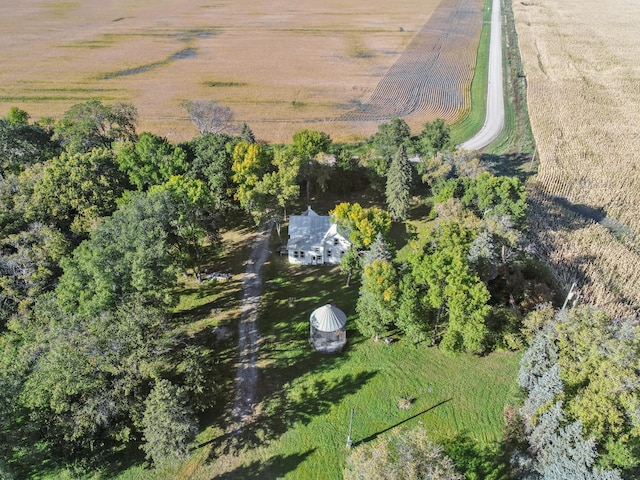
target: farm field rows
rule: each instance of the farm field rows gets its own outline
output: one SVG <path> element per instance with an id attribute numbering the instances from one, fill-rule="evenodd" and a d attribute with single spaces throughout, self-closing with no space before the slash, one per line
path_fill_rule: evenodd
<path id="1" fill-rule="evenodd" d="M 408 0 L 392 3 L 379 0 L 363 3 L 334 0 L 287 2 L 280 0 L 262 0 L 255 2 L 188 0 L 139 1 L 105 0 L 97 10 L 91 3 L 50 1 L 13 3 L 0 0 L 0 61 L 5 67 L 0 74 L 0 114 L 17 105 L 35 117 L 59 117 L 69 106 L 95 97 L 107 102 L 130 101 L 140 110 L 140 128 L 178 141 L 192 137 L 196 132 L 180 104 L 183 100 L 214 99 L 233 109 L 237 122 L 247 122 L 259 138 L 273 142 L 290 140 L 293 133 L 302 128 L 321 129 L 341 141 L 373 134 L 381 117 L 409 114 L 408 122 L 414 127 L 440 116 L 452 121 L 469 106 L 469 92 L 482 21 L 482 2 L 477 0 Z M 376 114 L 372 119 L 346 115 L 370 104 Z"/>
<path id="2" fill-rule="evenodd" d="M 458 0 L 448 5 L 439 7 L 433 15 L 382 78 L 369 98 L 359 110 L 345 115 L 344 119 L 363 120 L 381 122 L 395 116 L 406 118 L 415 115 L 443 118 L 449 122 L 455 121 L 461 111 L 470 105 L 470 84 L 475 66 L 477 48 L 472 39 L 479 37 L 482 26 L 482 13 L 477 4 L 462 0 Z"/>
<path id="3" fill-rule="evenodd" d="M 640 5 L 635 1 L 623 0 L 614 4 L 589 0 L 574 4 L 555 0 L 537 0 L 533 2 L 514 2 L 514 11 L 528 88 L 529 113 L 540 160 L 539 174 L 530 185 L 534 205 L 532 232 L 566 286 L 576 280 L 586 300 L 604 307 L 618 315 L 632 314 L 640 304 L 640 214 L 637 206 L 640 200 L 640 169 L 637 164 L 640 141 L 637 130 L 640 123 L 640 52 L 637 47 L 640 34 L 635 20 L 640 14 Z"/>

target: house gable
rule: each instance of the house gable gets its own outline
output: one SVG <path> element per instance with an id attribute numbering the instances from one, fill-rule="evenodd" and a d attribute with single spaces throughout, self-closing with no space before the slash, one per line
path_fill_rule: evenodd
<path id="1" fill-rule="evenodd" d="M 346 238 L 339 233 L 336 224 L 332 224 L 329 216 L 323 216 L 316 214 L 310 207 L 303 215 L 291 215 L 289 221 L 289 239 L 287 245 L 287 251 L 289 262 L 295 264 L 314 265 L 328 263 L 332 264 L 339 263 L 342 256 L 350 244 Z"/>

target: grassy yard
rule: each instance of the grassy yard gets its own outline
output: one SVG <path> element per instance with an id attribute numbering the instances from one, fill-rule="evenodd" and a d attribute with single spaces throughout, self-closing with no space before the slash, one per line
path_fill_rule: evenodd
<path id="1" fill-rule="evenodd" d="M 397 338 L 389 345 L 363 338 L 353 329 L 348 330 L 349 343 L 342 355 L 328 356 L 315 353 L 308 344 L 308 315 L 317 307 L 331 301 L 344 310 L 353 326 L 357 286 L 346 287 L 336 268 L 288 266 L 285 259 L 274 255 L 265 269 L 265 292 L 259 326 L 262 334 L 259 404 L 257 417 L 240 438 L 224 435 L 219 428 L 212 428 L 202 434 L 203 445 L 188 465 L 175 475 L 180 478 L 256 478 L 327 479 L 340 478 L 347 452 L 346 446 L 350 409 L 355 411 L 352 436 L 355 447 L 399 426 L 424 424 L 435 439 L 447 443 L 452 451 L 471 443 L 480 449 L 488 449 L 501 439 L 503 407 L 516 392 L 517 355 L 507 353 L 496 353 L 485 357 L 463 356 L 447 357 L 438 350 Z M 405 410 L 397 408 L 400 398 L 413 398 L 411 409 Z"/>
<path id="2" fill-rule="evenodd" d="M 224 233 L 221 252 L 209 262 L 216 269 L 234 274 L 231 282 L 198 284 L 190 278 L 181 281 L 181 301 L 175 310 L 176 329 L 209 348 L 216 364 L 214 375 L 218 386 L 216 406 L 200 414 L 201 430 L 191 456 L 186 462 L 152 470 L 140 465 L 129 467 L 116 477 L 121 480 L 170 478 L 181 479 L 243 479 L 247 478 L 340 479 L 349 451 L 346 447 L 350 410 L 354 409 L 352 440 L 355 448 L 401 426 L 424 425 L 435 440 L 439 441 L 470 478 L 500 478 L 499 443 L 502 437 L 504 407 L 517 393 L 516 379 L 518 355 L 500 352 L 481 357 L 468 355 L 446 356 L 436 348 L 417 345 L 391 331 L 392 343 L 378 342 L 363 337 L 354 329 L 359 281 L 346 288 L 337 267 L 305 267 L 288 265 L 286 258 L 274 253 L 264 267 L 264 293 L 259 320 L 261 339 L 258 402 L 254 419 L 240 435 L 228 433 L 235 369 L 241 276 L 252 244 L 253 228 L 246 227 Z M 329 302 L 334 303 L 348 314 L 348 344 L 341 355 L 324 355 L 314 352 L 309 343 L 309 315 L 315 308 Z M 411 222 L 418 231 L 425 226 L 426 207 L 416 207 Z M 398 232 L 394 242 L 405 245 L 407 233 Z M 399 409 L 400 399 L 411 399 L 410 409 Z M 273 252 L 279 241 L 274 233 L 272 239 Z M 482 463 L 492 464 L 489 471 Z M 105 478 L 96 473 L 92 478 Z"/>

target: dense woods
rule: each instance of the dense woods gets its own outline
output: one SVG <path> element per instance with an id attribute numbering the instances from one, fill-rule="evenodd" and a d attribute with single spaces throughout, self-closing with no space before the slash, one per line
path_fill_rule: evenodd
<path id="1" fill-rule="evenodd" d="M 520 413 L 522 424 L 513 446 L 513 469 L 534 478 L 562 478 L 548 473 L 571 469 L 569 454 L 557 457 L 558 441 L 540 436 L 542 425 L 554 425 L 545 435 L 558 435 L 569 449 L 581 447 L 585 478 L 619 478 L 616 469 L 633 473 L 638 457 L 637 324 L 628 320 L 611 319 L 588 307 L 554 313 L 553 283 L 532 253 L 525 236 L 527 207 L 525 188 L 517 179 L 492 175 L 472 153 L 455 151 L 444 121 L 429 123 L 415 136 L 401 118 L 382 124 L 371 138 L 358 144 L 333 144 L 329 135 L 309 129 L 297 133 L 290 144 L 270 145 L 258 142 L 246 124 L 239 134 L 225 133 L 217 124 L 190 141 L 176 145 L 164 138 L 135 130 L 136 112 L 130 104 L 108 105 L 93 101 L 73 106 L 59 121 L 31 121 L 27 112 L 14 108 L 0 122 L 0 454 L 0 474 L 22 477 L 44 462 L 89 470 L 109 463 L 118 452 L 136 450 L 155 465 L 187 455 L 198 428 L 198 416 L 217 401 L 215 371 L 201 375 L 201 359 L 218 354 L 175 328 L 176 281 L 181 274 L 200 280 L 218 246 L 220 231 L 246 218 L 256 225 L 273 221 L 279 234 L 289 211 L 317 198 L 336 199 L 330 213 L 353 245 L 339 266 L 347 282 L 359 281 L 356 327 L 365 337 L 405 336 L 419 347 L 483 354 L 499 349 L 524 350 L 520 382 L 525 398 Z M 442 468 L 458 478 L 449 459 L 414 430 L 353 455 L 347 471 L 356 478 L 372 467 L 378 450 L 391 458 L 390 471 L 404 467 L 396 460 L 405 451 L 426 461 L 416 469 Z M 427 211 L 425 227 L 392 235 L 393 225 L 406 227 L 414 209 Z"/>

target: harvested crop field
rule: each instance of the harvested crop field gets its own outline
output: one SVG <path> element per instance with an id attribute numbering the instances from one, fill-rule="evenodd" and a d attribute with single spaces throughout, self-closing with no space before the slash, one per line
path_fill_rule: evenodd
<path id="1" fill-rule="evenodd" d="M 514 11 L 528 88 L 529 114 L 538 149 L 540 164 L 539 174 L 531 184 L 535 214 L 531 230 L 566 286 L 577 279 L 581 292 L 588 301 L 598 304 L 619 315 L 637 313 L 640 307 L 640 173 L 638 158 L 640 152 L 640 54 L 637 21 L 640 16 L 640 4 L 633 0 L 622 0 L 616 3 L 587 0 L 578 3 L 555 0 L 536 0 L 514 3 Z"/>
<path id="2" fill-rule="evenodd" d="M 191 137 L 196 133 L 180 104 L 183 100 L 214 99 L 233 109 L 237 123 L 247 122 L 261 140 L 289 141 L 293 133 L 302 128 L 322 129 L 340 141 L 370 135 L 381 121 L 401 114 L 414 127 L 440 116 L 452 121 L 469 108 L 469 94 L 482 22 L 482 0 L 419 0 L 352 2 L 341 0 L 301 0 L 295 3 L 282 0 L 235 1 L 169 0 L 129 2 L 125 0 L 103 0 L 98 8 L 91 2 L 58 1 L 18 2 L 0 1 L 3 14 L 0 19 L 0 116 L 12 106 L 21 107 L 35 117 L 59 117 L 69 106 L 96 97 L 106 102 L 131 101 L 140 112 L 140 129 L 166 135 L 174 141 Z"/>

